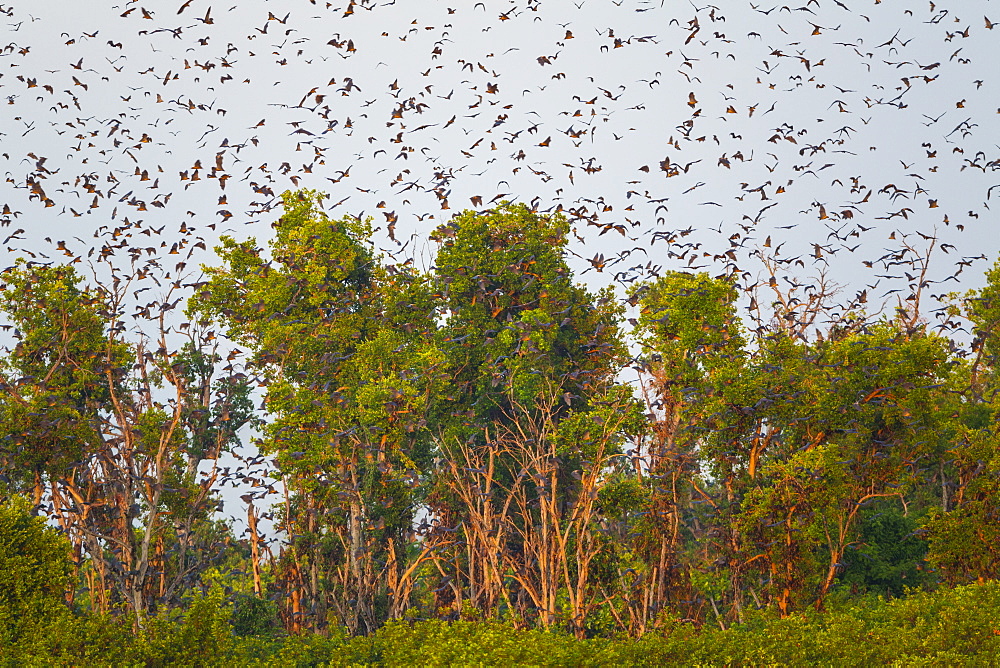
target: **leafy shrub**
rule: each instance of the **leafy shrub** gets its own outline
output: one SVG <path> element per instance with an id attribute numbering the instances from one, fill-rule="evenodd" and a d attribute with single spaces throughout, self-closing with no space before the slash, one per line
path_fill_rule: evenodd
<path id="1" fill-rule="evenodd" d="M 906 589 L 931 585 L 936 577 L 930 569 L 925 567 L 924 560 L 927 553 L 927 543 L 916 535 L 920 528 L 919 521 L 911 516 L 906 516 L 896 507 L 884 503 L 877 511 L 864 516 L 859 543 L 846 550 L 843 559 L 847 567 L 840 579 L 840 584 L 862 592 L 870 591 L 899 597 L 903 595 Z"/>
<path id="2" fill-rule="evenodd" d="M 278 617 L 278 605 L 273 601 L 251 595 L 236 593 L 234 600 L 231 621 L 234 633 L 239 637 L 254 636 L 267 636 L 276 634 L 280 628 Z"/>
<path id="3" fill-rule="evenodd" d="M 0 504 L 0 647 L 15 647 L 39 640 L 44 626 L 55 622 L 69 613 L 64 601 L 64 593 L 71 573 L 70 544 L 57 530 L 46 525 L 42 518 L 31 516 L 29 502 L 20 496 L 15 496 Z"/>
<path id="4" fill-rule="evenodd" d="M 174 619 L 168 614 L 148 620 L 138 639 L 137 646 L 146 666 L 206 666 L 231 664 L 228 657 L 233 646 L 233 629 L 230 624 L 231 606 L 225 603 L 221 588 L 215 588 L 207 593 L 195 595 L 178 619 Z"/>

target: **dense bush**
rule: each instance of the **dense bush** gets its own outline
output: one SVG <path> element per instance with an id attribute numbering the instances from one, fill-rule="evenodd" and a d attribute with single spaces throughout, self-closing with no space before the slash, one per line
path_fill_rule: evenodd
<path id="1" fill-rule="evenodd" d="M 269 635 L 238 637 L 229 622 L 231 610 L 218 590 L 195 598 L 182 618 L 153 619 L 145 630 L 136 635 L 110 618 L 75 618 L 63 614 L 49 627 L 42 644 L 6 645 L 4 659 L 56 665 L 245 666 L 464 665 L 612 666 L 617 665 L 827 665 L 850 666 L 893 665 L 996 665 L 1000 658 L 1000 582 L 988 582 L 886 601 L 874 596 L 828 612 L 816 612 L 777 619 L 762 614 L 726 631 L 676 622 L 661 632 L 648 634 L 639 640 L 599 638 L 578 640 L 567 634 L 516 628 L 498 621 L 407 621 L 391 623 L 369 637 L 350 637 L 342 633 L 279 638 Z"/>
<path id="2" fill-rule="evenodd" d="M 30 515 L 30 503 L 21 497 L 14 497 L 0 504 L 0 648 L 36 641 L 44 626 L 66 612 L 63 597 L 70 576 L 69 543 L 54 529 L 46 525 L 43 519 Z"/>
<path id="3" fill-rule="evenodd" d="M 390 624 L 371 639 L 350 644 L 350 652 L 329 659 L 340 666 L 364 658 L 360 642 L 371 643 L 370 659 L 389 665 L 679 665 L 883 665 L 995 665 L 1000 659 L 1000 583 L 993 582 L 932 593 L 916 593 L 906 598 L 887 601 L 874 596 L 833 612 L 804 614 L 776 620 L 762 616 L 725 631 L 708 627 L 698 630 L 688 624 L 676 624 L 662 634 L 651 633 L 639 640 L 592 639 L 579 642 L 565 635 L 536 631 L 518 631 L 498 623 L 457 622 L 450 624 L 438 621 Z"/>
<path id="4" fill-rule="evenodd" d="M 351 637 L 340 631 L 324 636 L 275 637 L 270 631 L 264 635 L 239 637 L 230 622 L 231 608 L 218 590 L 194 598 L 183 616 L 155 618 L 138 635 L 112 618 L 59 616 L 48 626 L 42 642 L 6 646 L 3 659 L 46 665 L 243 666 L 456 665 L 635 666 L 760 665 L 914 666 L 995 665 L 1000 661 L 1000 581 L 929 592 L 919 592 L 888 601 L 873 595 L 827 612 L 812 612 L 780 619 L 762 613 L 726 630 L 675 622 L 662 631 L 636 639 L 593 638 L 579 641 L 566 633 L 516 628 L 498 621 L 394 621 L 368 637 Z"/>

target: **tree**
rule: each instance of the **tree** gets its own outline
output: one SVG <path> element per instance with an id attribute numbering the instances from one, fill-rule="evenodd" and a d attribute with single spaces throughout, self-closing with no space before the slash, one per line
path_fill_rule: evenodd
<path id="1" fill-rule="evenodd" d="M 31 494 L 37 510 L 47 509 L 74 543 L 75 562 L 87 580 L 91 605 L 102 613 L 125 606 L 139 625 L 155 606 L 174 604 L 215 552 L 211 546 L 220 536 L 209 515 L 215 504 L 212 494 L 217 468 L 200 477 L 199 463 L 216 460 L 220 452 L 234 442 L 236 430 L 249 419 L 245 381 L 235 374 L 213 382 L 214 365 L 218 360 L 199 331 L 188 329 L 187 345 L 180 350 L 171 347 L 164 314 L 176 305 L 170 294 L 181 287 L 179 280 L 139 318 L 153 320 L 160 332 L 155 343 L 140 333 L 135 344 L 124 339 L 124 294 L 131 280 L 115 275 L 109 285 L 87 288 L 72 267 L 19 263 L 5 272 L 0 304 L 15 329 L 18 342 L 4 362 L 0 411 L 4 437 L 0 463 L 14 490 Z"/>
<path id="2" fill-rule="evenodd" d="M 781 318 L 756 329 L 757 338 L 752 347 L 744 343 L 733 307 L 737 295 L 726 278 L 669 274 L 653 284 L 639 287 L 632 295 L 643 309 L 637 324 L 650 372 L 656 448 L 649 449 L 650 468 L 665 484 L 655 489 L 668 500 L 653 503 L 690 519 L 687 534 L 701 550 L 688 567 L 694 588 L 703 592 L 723 626 L 717 598 L 730 605 L 729 614 L 739 620 L 745 594 L 773 602 L 783 616 L 808 603 L 820 606 L 845 565 L 844 552 L 856 543 L 863 509 L 875 500 L 891 497 L 906 503 L 906 494 L 921 480 L 923 461 L 933 457 L 937 442 L 922 435 L 940 433 L 947 426 L 949 405 L 939 390 L 953 375 L 948 342 L 913 325 L 913 319 L 843 326 L 843 318 L 811 341 L 805 329 L 823 315 L 825 288 L 808 301 L 806 324 Z M 788 296 L 779 292 L 776 308 L 792 307 Z M 729 588 L 709 583 L 729 579 Z M 659 535 L 678 536 L 678 527 Z M 655 457 L 656 450 L 672 454 L 668 457 Z"/>
<path id="3" fill-rule="evenodd" d="M 929 548 L 928 560 L 939 568 L 947 582 L 954 584 L 1000 578 L 1000 446 L 997 424 L 1000 419 L 1000 398 L 998 372 L 1000 368 L 1000 260 L 986 274 L 986 285 L 955 298 L 948 315 L 953 318 L 964 318 L 972 324 L 971 356 L 963 367 L 961 377 L 966 383 L 955 391 L 962 398 L 954 407 L 954 428 L 950 446 L 945 454 L 950 461 L 954 482 L 949 482 L 943 464 L 940 471 L 942 495 L 941 509 L 931 515 L 925 525 Z"/>
<path id="4" fill-rule="evenodd" d="M 639 285 L 631 291 L 630 298 L 641 310 L 634 329 L 643 354 L 642 378 L 650 425 L 648 434 L 636 450 L 638 479 L 643 480 L 648 497 L 641 520 L 636 522 L 639 552 L 643 556 L 645 571 L 641 580 L 642 591 L 632 593 L 629 600 L 642 602 L 641 618 L 693 597 L 687 583 L 704 562 L 727 566 L 739 548 L 737 536 L 729 529 L 708 530 L 699 526 L 719 523 L 738 501 L 734 491 L 734 458 L 712 449 L 714 442 L 708 433 L 712 428 L 733 429 L 714 420 L 723 411 L 732 387 L 746 372 L 747 354 L 742 326 L 735 310 L 737 294 L 731 281 L 723 277 L 713 278 L 704 273 L 668 272 L 653 282 Z M 753 476 L 759 455 L 774 431 L 765 429 L 748 454 L 747 466 Z M 712 496 L 708 480 L 716 480 L 727 491 L 724 499 Z M 685 558 L 686 544 L 697 535 L 699 555 Z M 705 506 L 707 515 L 696 510 Z M 725 567 L 714 569 L 725 575 Z"/>
<path id="5" fill-rule="evenodd" d="M 948 344 L 942 338 L 919 331 L 909 334 L 894 323 L 882 322 L 843 337 L 829 337 L 812 345 L 799 345 L 798 355 L 784 347 L 777 379 L 782 391 L 771 391 L 768 404 L 761 407 L 772 423 L 784 425 L 761 471 L 766 482 L 752 490 L 744 500 L 741 524 L 770 570 L 772 589 L 782 612 L 790 610 L 796 597 L 802 595 L 820 605 L 844 566 L 844 550 L 855 542 L 861 510 L 875 499 L 893 497 L 905 502 L 905 495 L 921 474 L 920 462 L 931 454 L 930 440 L 921 436 L 940 432 L 943 415 L 936 388 L 950 376 Z M 778 367 L 778 357 L 769 355 L 760 362 Z"/>
<path id="6" fill-rule="evenodd" d="M 561 215 L 543 216 L 520 204 L 505 204 L 486 212 L 465 211 L 437 229 L 433 238 L 440 243 L 434 270 L 446 317 L 441 345 L 450 363 L 451 389 L 438 403 L 435 419 L 437 447 L 445 463 L 430 503 L 438 524 L 434 536 L 446 556 L 441 589 L 451 594 L 450 604 L 457 608 L 465 601 L 490 616 L 502 605 L 514 614 L 549 626 L 561 619 L 580 635 L 599 592 L 589 567 L 600 548 L 596 500 L 625 438 L 636 431 L 639 415 L 630 391 L 615 379 L 626 358 L 619 328 L 621 310 L 610 291 L 593 294 L 574 282 L 564 254 L 570 225 Z"/>
<path id="7" fill-rule="evenodd" d="M 14 490 L 30 493 L 36 506 L 42 502 L 46 478 L 62 476 L 100 446 L 100 420 L 102 408 L 111 403 L 112 386 L 120 389 L 123 371 L 132 361 L 132 351 L 125 345 L 108 337 L 108 322 L 99 299 L 80 287 L 81 279 L 71 267 L 44 267 L 20 261 L 5 272 L 3 289 L 0 293 L 0 307 L 12 320 L 17 345 L 4 361 L 2 385 L 5 400 L 0 408 L 4 434 L 3 465 Z"/>
<path id="8" fill-rule="evenodd" d="M 369 224 L 348 218 L 333 221 L 322 212 L 320 194 L 302 191 L 284 194 L 284 215 L 274 224 L 276 235 L 269 245 L 269 258 L 253 239 L 239 243 L 225 236 L 217 250 L 223 266 L 206 268 L 209 279 L 189 303 L 191 317 L 221 322 L 233 342 L 252 351 L 251 365 L 265 388 L 264 406 L 270 416 L 260 446 L 262 452 L 275 455 L 287 493 L 282 524 L 290 540 L 283 559 L 289 603 L 286 618 L 293 629 L 326 627 L 328 614 L 357 634 L 370 632 L 408 607 L 413 571 L 410 552 L 421 477 L 429 464 L 430 448 L 426 416 L 441 385 L 438 369 L 444 361 L 433 345 L 436 309 L 426 278 L 407 265 L 389 265 L 371 248 Z"/>

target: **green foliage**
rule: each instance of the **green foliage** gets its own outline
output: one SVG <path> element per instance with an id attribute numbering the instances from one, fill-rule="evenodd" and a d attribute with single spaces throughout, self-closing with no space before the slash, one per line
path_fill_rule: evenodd
<path id="1" fill-rule="evenodd" d="M 533 630 L 519 630 L 494 622 L 402 622 L 390 624 L 369 639 L 357 639 L 327 655 L 334 665 L 367 664 L 392 665 L 497 665 L 581 666 L 812 665 L 862 666 L 879 665 L 990 665 L 1000 657 L 1000 630 L 996 622 L 1000 608 L 1000 585 L 992 583 L 986 586 L 966 587 L 934 594 L 922 593 L 900 600 L 862 599 L 858 604 L 824 614 L 797 615 L 780 621 L 758 616 L 725 631 L 707 626 L 701 629 L 675 622 L 638 640 L 591 639 L 582 641 L 563 634 Z"/>
<path id="2" fill-rule="evenodd" d="M 138 332 L 135 342 L 126 341 L 122 302 L 129 282 L 116 275 L 107 285 L 86 286 L 73 267 L 19 262 L 2 273 L 0 310 L 7 318 L 18 342 L 0 365 L 0 475 L 12 490 L 27 494 L 65 529 L 84 577 L 91 575 L 89 591 L 78 600 L 105 612 L 127 605 L 139 620 L 155 605 L 173 605 L 209 557 L 207 548 L 219 535 L 209 517 L 214 478 L 198 477 L 199 465 L 236 443 L 235 432 L 252 419 L 247 378 L 213 379 L 219 359 L 187 323 L 188 343 L 178 351 L 167 348 L 168 333 L 161 330 L 156 346 L 150 345 L 151 332 Z"/>
<path id="3" fill-rule="evenodd" d="M 578 641 L 567 635 L 542 631 L 527 630 L 517 631 L 507 625 L 494 622 L 448 622 L 430 621 L 415 624 L 397 623 L 384 628 L 375 638 L 380 663 L 387 665 L 434 665 L 451 666 L 477 664 L 498 665 L 606 665 L 615 663 L 616 655 L 612 643 L 605 641 Z"/>
<path id="4" fill-rule="evenodd" d="M 876 505 L 862 515 L 856 543 L 846 549 L 843 557 L 844 571 L 839 580 L 841 585 L 861 593 L 869 592 L 896 597 L 904 596 L 908 590 L 933 587 L 938 578 L 925 561 L 928 545 L 918 533 L 921 527 L 919 519 L 903 513 L 897 501 L 891 500 Z"/>
<path id="5" fill-rule="evenodd" d="M 599 491 L 599 500 L 602 512 L 605 516 L 613 518 L 625 518 L 631 513 L 640 512 L 644 507 L 647 500 L 647 491 L 641 483 L 633 478 L 619 475 L 608 481 Z"/>
<path id="6" fill-rule="evenodd" d="M 528 410 L 552 401 L 556 388 L 564 407 L 586 409 L 600 379 L 616 372 L 624 360 L 625 349 L 618 326 L 622 311 L 608 291 L 594 295 L 574 282 L 564 254 L 569 226 L 564 217 L 538 215 L 523 204 L 506 204 L 485 213 L 466 211 L 438 228 L 433 237 L 440 244 L 434 269 L 447 318 L 442 346 L 450 358 L 455 391 L 443 401 L 442 411 L 472 410 L 475 418 L 448 426 L 456 434 L 482 430 L 482 424 L 510 422 L 513 403 Z"/>
<path id="7" fill-rule="evenodd" d="M 194 594 L 181 614 L 169 614 L 149 620 L 147 625 L 139 635 L 137 645 L 146 666 L 199 666 L 230 665 L 228 656 L 233 646 L 233 630 L 229 622 L 232 613 L 230 604 L 225 602 L 220 587 L 207 592 Z"/>
<path id="8" fill-rule="evenodd" d="M 328 605 L 336 606 L 336 617 L 359 632 L 376 628 L 387 616 L 386 580 L 376 580 L 393 556 L 390 544 L 402 546 L 411 532 L 419 488 L 414 482 L 430 461 L 431 445 L 426 429 L 430 400 L 440 391 L 442 356 L 434 347 L 435 309 L 427 279 L 407 266 L 386 265 L 371 247 L 369 224 L 348 218 L 332 221 L 321 209 L 322 196 L 311 191 L 284 194 L 284 210 L 267 253 L 251 240 L 240 244 L 225 236 L 218 250 L 223 265 L 205 269 L 210 279 L 189 304 L 189 315 L 220 321 L 232 339 L 253 352 L 253 366 L 266 382 L 265 405 L 269 416 L 260 448 L 275 458 L 294 497 L 284 518 L 284 529 L 296 538 L 283 563 L 291 582 L 310 572 L 304 588 L 312 612 L 306 619 L 301 608 L 287 612 L 319 629 L 326 625 Z"/>
<path id="9" fill-rule="evenodd" d="M 1000 577 L 1000 482 L 993 477 L 981 476 L 976 482 L 974 491 L 956 508 L 948 512 L 932 511 L 924 526 L 929 544 L 928 560 L 942 572 L 946 581 L 954 584 Z"/>
<path id="10" fill-rule="evenodd" d="M 268 636 L 275 635 L 280 629 L 277 604 L 273 601 L 246 594 L 235 594 L 231 619 L 234 634 L 241 637 L 250 636 Z"/>
<path id="11" fill-rule="evenodd" d="M 109 401 L 111 388 L 121 381 L 124 370 L 132 359 L 127 346 L 108 340 L 107 331 L 112 317 L 101 300 L 81 286 L 81 277 L 70 266 L 38 266 L 20 260 L 2 274 L 3 283 L 0 287 L 0 310 L 8 316 L 18 343 L 0 365 L 0 381 L 5 391 L 0 406 L 0 467 L 23 489 L 36 484 L 40 475 L 61 473 L 99 444 L 96 415 Z"/>
<path id="12" fill-rule="evenodd" d="M 106 666 L 143 665 L 144 656 L 129 620 L 94 614 L 75 616 L 66 614 L 51 617 L 43 627 L 37 629 L 29 642 L 24 641 L 0 649 L 0 654 L 7 662 L 3 665 L 86 666 Z"/>
<path id="13" fill-rule="evenodd" d="M 670 370 L 669 382 L 682 388 L 699 384 L 703 372 L 709 373 L 739 364 L 745 354 L 743 328 L 735 311 L 736 291 L 731 281 L 710 277 L 705 273 L 668 272 L 654 282 L 637 286 L 631 292 L 632 299 L 638 301 L 641 307 L 636 332 L 639 342 L 646 351 L 659 357 L 659 363 Z"/>
<path id="14" fill-rule="evenodd" d="M 18 496 L 12 496 L 0 504 L 0 649 L 32 643 L 47 625 L 55 622 L 67 612 L 64 598 L 71 570 L 69 559 L 70 543 L 55 529 L 46 525 L 42 518 L 32 516 L 29 502 Z"/>
<path id="15" fill-rule="evenodd" d="M 962 399 L 953 406 L 950 442 L 942 456 L 948 458 L 948 468 L 941 467 L 943 507 L 930 513 L 924 527 L 929 546 L 928 560 L 939 569 L 947 582 L 954 584 L 1000 577 L 1000 446 L 1000 383 L 1000 269 L 1000 260 L 986 273 L 986 286 L 969 292 L 952 307 L 951 316 L 962 315 L 972 323 L 974 337 L 968 362 L 962 367 L 955 393 Z"/>

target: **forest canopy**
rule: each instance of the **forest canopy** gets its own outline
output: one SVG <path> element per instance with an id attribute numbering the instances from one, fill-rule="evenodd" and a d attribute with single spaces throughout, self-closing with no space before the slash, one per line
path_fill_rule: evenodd
<path id="1" fill-rule="evenodd" d="M 742 628 L 764 615 L 784 618 L 881 596 L 896 598 L 997 579 L 1000 553 L 997 362 L 1000 345 L 1000 262 L 986 274 L 984 287 L 950 297 L 949 318 L 966 323 L 967 337 L 951 339 L 928 326 L 916 294 L 889 314 L 838 309 L 826 284 L 796 293 L 775 281 L 748 295 L 731 276 L 672 271 L 633 286 L 624 299 L 580 284 L 568 259 L 566 218 L 517 204 L 461 213 L 435 230 L 436 256 L 429 269 L 395 263 L 375 249 L 365 220 L 328 217 L 317 191 L 286 192 L 283 212 L 266 247 L 225 237 L 186 300 L 168 291 L 151 332 L 126 327 L 125 282 L 90 283 L 72 266 L 20 261 L 3 273 L 0 304 L 16 342 L 1 365 L 0 528 L 3 573 L 32 572 L 0 598 L 0 636 L 9 644 L 24 636 L 25 617 L 113 626 L 118 633 L 191 634 L 196 626 L 226 648 L 234 637 L 345 637 L 392 633 L 398 620 L 491 620 L 522 629 L 559 629 L 580 639 L 671 632 L 680 626 Z M 241 534 L 217 512 L 228 487 L 239 487 L 246 528 Z"/>

